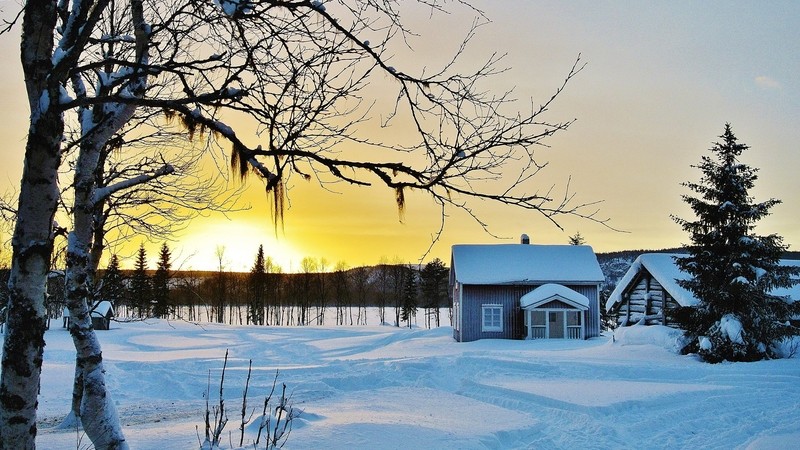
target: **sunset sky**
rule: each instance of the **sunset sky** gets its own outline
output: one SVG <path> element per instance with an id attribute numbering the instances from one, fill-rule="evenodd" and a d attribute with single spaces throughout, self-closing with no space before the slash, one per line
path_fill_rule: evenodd
<path id="1" fill-rule="evenodd" d="M 783 201 L 759 227 L 761 234 L 780 233 L 794 250 L 800 249 L 800 176 L 800 6 L 800 2 L 688 1 L 684 2 L 483 0 L 473 3 L 493 21 L 480 29 L 468 55 L 477 65 L 493 52 L 508 53 L 504 63 L 512 69 L 496 80 L 499 91 L 515 85 L 523 109 L 530 97 L 539 103 L 551 95 L 580 53 L 587 65 L 558 100 L 547 116 L 552 121 L 578 119 L 567 132 L 550 140 L 539 156 L 551 163 L 541 177 L 542 187 L 570 184 L 578 202 L 600 201 L 598 215 L 622 233 L 589 221 L 568 217 L 559 219 L 563 232 L 535 213 L 491 205 L 474 205 L 493 233 L 508 240 L 494 239 L 463 212 L 450 211 L 444 234 L 427 258 L 439 257 L 448 262 L 451 244 L 515 242 L 523 231 L 536 243 L 564 243 L 578 230 L 596 251 L 677 247 L 688 239 L 669 216 L 692 217 L 679 196 L 689 193 L 680 183 L 699 179 L 699 171 L 689 166 L 698 163 L 729 122 L 740 141 L 751 147 L 741 161 L 761 169 L 753 194 L 758 201 L 773 197 Z M 222 245 L 227 270 L 249 270 L 259 244 L 286 271 L 297 271 L 303 256 L 327 259 L 329 268 L 342 259 L 350 266 L 376 263 L 381 259 L 416 263 L 431 245 L 431 235 L 438 230 L 439 211 L 425 195 L 409 195 L 404 223 L 400 223 L 392 191 L 378 187 L 329 192 L 294 178 L 284 228 L 275 236 L 263 187 L 255 178 L 240 203 L 252 206 L 245 211 L 196 219 L 183 234 L 171 238 L 176 268 L 213 269 L 217 264 L 214 250 Z M 0 38 L 0 54 L 6 63 L 0 72 L 0 136 L 5 147 L 0 154 L 0 192 L 16 190 L 20 178 L 28 116 L 19 60 L 19 28 Z M 407 24 L 421 35 L 412 41 L 414 62 L 432 65 L 452 54 L 473 16 L 464 11 L 430 20 L 426 9 L 409 15 Z M 161 243 L 134 239 L 118 252 L 129 267 L 139 243 L 143 241 L 153 262 Z M 3 17 L 16 9 L 16 2 L 0 1 Z"/>

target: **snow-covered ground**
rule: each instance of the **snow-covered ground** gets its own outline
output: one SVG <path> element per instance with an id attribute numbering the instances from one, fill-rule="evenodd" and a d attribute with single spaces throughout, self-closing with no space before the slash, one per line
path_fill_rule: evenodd
<path id="1" fill-rule="evenodd" d="M 633 327 L 625 333 L 584 341 L 532 341 L 486 340 L 469 343 L 454 343 L 449 326 L 431 330 L 376 326 L 344 327 L 263 327 L 154 321 L 112 324 L 112 330 L 100 332 L 108 377 L 132 449 L 198 449 L 197 426 L 203 434 L 204 396 L 211 373 L 211 404 L 216 402 L 219 376 L 225 349 L 230 350 L 225 386 L 226 407 L 230 414 L 224 447 L 237 447 L 242 390 L 249 358 L 254 363 L 248 403 L 259 410 L 277 369 L 291 392 L 294 406 L 303 410 L 285 448 L 297 449 L 656 448 L 800 448 L 800 359 L 712 365 L 674 353 L 675 337 L 660 327 Z M 59 430 L 55 426 L 69 408 L 74 352 L 67 330 L 56 328 L 48 331 L 40 399 L 38 449 L 90 448 L 80 432 Z"/>

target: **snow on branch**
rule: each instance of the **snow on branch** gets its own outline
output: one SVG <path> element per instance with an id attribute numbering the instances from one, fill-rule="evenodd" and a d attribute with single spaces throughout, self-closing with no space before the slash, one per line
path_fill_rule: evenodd
<path id="1" fill-rule="evenodd" d="M 125 189 L 129 189 L 166 175 L 174 173 L 175 169 L 172 165 L 165 163 L 162 167 L 150 174 L 143 174 L 136 177 L 118 182 L 112 185 L 99 188 L 94 191 L 93 202 L 96 205 L 104 201 L 114 194 Z"/>

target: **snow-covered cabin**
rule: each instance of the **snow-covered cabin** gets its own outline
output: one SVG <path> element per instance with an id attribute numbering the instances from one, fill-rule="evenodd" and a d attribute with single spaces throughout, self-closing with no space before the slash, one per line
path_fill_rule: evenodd
<path id="1" fill-rule="evenodd" d="M 112 302 L 105 300 L 95 302 L 95 303 L 90 310 L 92 325 L 95 330 L 109 330 L 111 321 L 115 316 Z M 63 327 L 68 328 L 70 324 L 70 314 L 68 309 L 66 306 L 63 310 Z"/>
<path id="2" fill-rule="evenodd" d="M 691 276 L 676 265 L 675 258 L 687 255 L 665 253 L 649 253 L 638 256 L 609 297 L 606 303 L 606 309 L 609 314 L 618 315 L 618 325 L 631 325 L 635 323 L 669 325 L 667 310 L 680 306 L 694 306 L 699 302 L 692 293 L 679 285 L 678 280 L 688 280 Z M 800 300 L 800 284 L 790 289 L 777 289 L 771 293 L 795 301 Z M 781 265 L 800 266 L 800 260 L 780 260 Z"/>
<path id="3" fill-rule="evenodd" d="M 600 332 L 599 290 L 604 277 L 591 246 L 557 245 L 534 245 L 522 243 L 490 245 L 456 245 L 452 246 L 450 278 L 449 283 L 453 301 L 453 331 L 455 340 L 465 342 L 488 338 L 520 339 L 560 338 L 583 339 L 598 336 Z"/>

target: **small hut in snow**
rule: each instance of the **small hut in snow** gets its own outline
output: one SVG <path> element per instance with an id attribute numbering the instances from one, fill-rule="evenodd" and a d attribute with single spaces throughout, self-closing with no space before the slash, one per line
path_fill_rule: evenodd
<path id="1" fill-rule="evenodd" d="M 476 245 L 456 245 L 452 247 L 450 279 L 449 283 L 453 301 L 453 334 L 457 341 L 464 342 L 487 338 L 520 339 L 558 338 L 581 339 L 598 336 L 600 331 L 599 290 L 604 277 L 591 247 L 570 245 L 530 245 L 523 234 L 522 244 Z"/>
<path id="2" fill-rule="evenodd" d="M 620 327 L 639 323 L 649 325 L 670 325 L 668 318 L 668 310 L 680 306 L 694 306 L 699 302 L 692 293 L 679 285 L 679 280 L 689 280 L 691 276 L 677 266 L 675 259 L 687 255 L 664 253 L 650 253 L 639 255 L 610 295 L 606 303 L 607 313 L 617 315 Z M 774 295 L 784 297 L 792 301 L 800 300 L 800 284 L 790 289 L 777 289 L 771 292 Z M 800 266 L 800 260 L 780 260 L 781 265 Z"/>
<path id="3" fill-rule="evenodd" d="M 109 330 L 111 321 L 115 316 L 113 306 L 110 301 L 103 300 L 95 302 L 95 303 L 90 310 L 92 325 L 95 330 Z M 65 307 L 63 311 L 63 327 L 68 328 L 70 324 L 70 314 L 68 308 Z"/>

